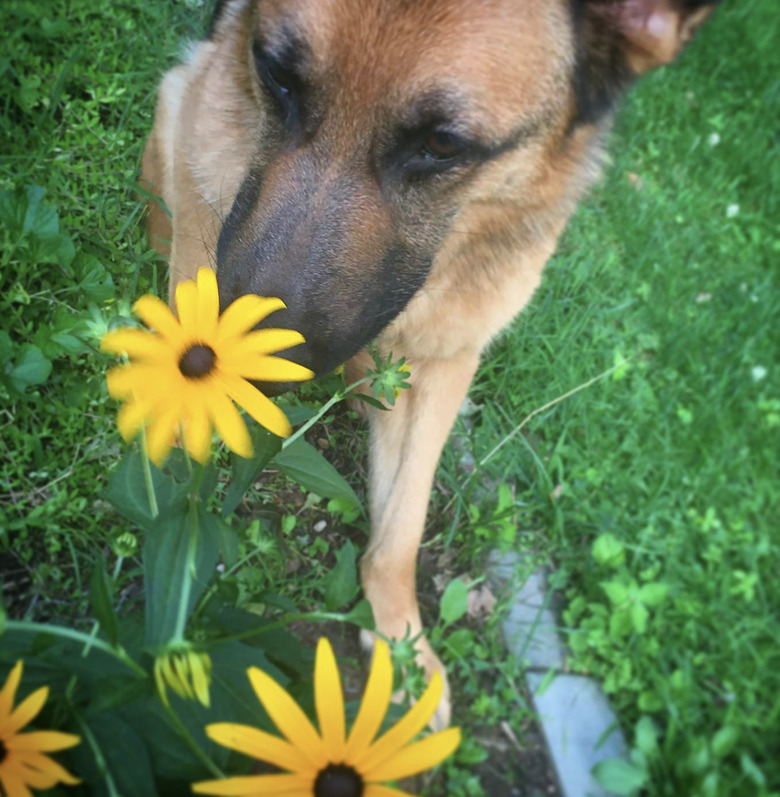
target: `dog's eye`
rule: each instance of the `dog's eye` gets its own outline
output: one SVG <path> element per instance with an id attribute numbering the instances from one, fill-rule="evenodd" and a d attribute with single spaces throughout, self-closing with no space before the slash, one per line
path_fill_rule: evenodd
<path id="1" fill-rule="evenodd" d="M 282 104 L 287 105 L 291 102 L 294 83 L 295 79 L 292 75 L 277 64 L 273 62 L 269 62 L 265 66 L 263 77 L 266 84 L 273 94 Z"/>
<path id="2" fill-rule="evenodd" d="M 464 151 L 465 147 L 464 143 L 459 137 L 452 133 L 445 131 L 434 131 L 425 138 L 421 151 L 424 156 L 429 159 L 442 164 L 452 161 Z"/>
<path id="3" fill-rule="evenodd" d="M 264 51 L 258 43 L 254 43 L 252 48 L 257 72 L 264 86 L 288 115 L 293 111 L 297 99 L 299 82 L 295 74 L 280 64 L 278 60 Z"/>

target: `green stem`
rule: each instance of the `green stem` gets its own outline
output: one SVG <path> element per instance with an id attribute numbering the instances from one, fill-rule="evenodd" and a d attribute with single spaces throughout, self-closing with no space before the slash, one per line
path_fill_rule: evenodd
<path id="1" fill-rule="evenodd" d="M 290 614 L 275 622 L 256 628 L 219 638 L 216 642 L 221 643 L 237 641 L 261 635 L 265 633 L 279 629 L 298 621 L 317 622 L 333 621 L 344 622 L 351 622 L 345 615 L 327 612 L 311 612 L 309 613 L 302 613 Z"/>
<path id="2" fill-rule="evenodd" d="M 188 730 L 170 706 L 161 701 L 161 704 L 176 730 L 193 753 L 198 759 L 214 777 L 222 779 L 226 776 L 222 771 L 199 746 Z"/>
<path id="3" fill-rule="evenodd" d="M 206 469 L 206 465 L 200 465 L 194 474 L 189 493 L 189 538 L 186 557 L 184 564 L 186 569 L 178 606 L 177 619 L 172 642 L 184 641 L 184 637 L 188 616 L 188 607 L 195 575 L 197 548 L 199 536 L 199 524 L 198 507 L 200 499 L 198 492 Z"/>
<path id="4" fill-rule="evenodd" d="M 152 518 L 155 519 L 159 514 L 159 509 L 157 501 L 152 478 L 150 461 L 148 456 L 146 442 L 146 431 L 144 427 L 142 430 L 142 466 L 146 491 Z"/>
<path id="5" fill-rule="evenodd" d="M 282 444 L 282 449 L 286 448 L 300 438 L 328 412 L 331 407 L 348 397 L 351 392 L 357 387 L 366 382 L 372 381 L 373 377 L 366 376 L 348 386 L 342 390 L 337 391 L 320 409 L 317 413 L 300 427 L 289 437 L 284 440 Z"/>
<path id="6" fill-rule="evenodd" d="M 91 730 L 84 720 L 79 715 L 75 715 L 82 733 L 92 751 L 96 765 L 105 782 L 109 797 L 121 797 L 112 776 L 107 763 L 101 749 L 96 740 Z"/>
<path id="7" fill-rule="evenodd" d="M 114 647 L 98 638 L 94 638 L 90 635 L 69 628 L 42 623 L 27 621 L 8 620 L 4 630 L 38 634 L 47 633 L 76 641 L 100 650 L 117 659 L 133 670 L 137 674 L 143 677 L 148 677 L 146 671 L 138 664 L 120 647 Z"/>

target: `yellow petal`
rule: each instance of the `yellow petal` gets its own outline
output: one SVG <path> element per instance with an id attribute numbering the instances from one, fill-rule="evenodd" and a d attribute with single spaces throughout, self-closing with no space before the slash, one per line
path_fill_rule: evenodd
<path id="1" fill-rule="evenodd" d="M 2 788 L 0 792 L 5 797 L 32 797 L 32 793 L 25 785 L 21 777 L 20 767 L 11 768 L 6 761 L 5 766 L 0 767 L 0 785 Z"/>
<path id="2" fill-rule="evenodd" d="M 174 655 L 172 658 L 172 665 L 179 682 L 183 689 L 183 693 L 179 693 L 184 699 L 191 699 L 195 697 L 191 682 L 191 674 L 188 657 L 180 655 Z"/>
<path id="3" fill-rule="evenodd" d="M 210 706 L 209 679 L 206 669 L 205 663 L 202 655 L 192 651 L 189 656 L 190 667 L 192 674 L 192 684 L 195 695 L 200 703 L 208 709 Z"/>
<path id="4" fill-rule="evenodd" d="M 27 768 L 23 764 L 9 761 L 6 765 L 17 767 L 22 778 L 26 785 L 35 789 L 51 789 L 57 782 L 57 778 L 50 774 Z"/>
<path id="5" fill-rule="evenodd" d="M 444 731 L 433 734 L 420 741 L 405 747 L 392 755 L 381 764 L 371 769 L 370 779 L 378 781 L 396 780 L 412 776 L 436 766 L 453 753 L 460 743 L 461 735 L 459 728 L 450 728 Z"/>
<path id="6" fill-rule="evenodd" d="M 10 672 L 0 692 L 0 738 L 4 737 L 4 721 L 10 715 L 17 689 L 23 673 L 23 660 L 18 660 Z"/>
<path id="7" fill-rule="evenodd" d="M 158 467 L 162 465 L 175 441 L 179 423 L 179 414 L 181 401 L 180 397 L 171 397 L 171 404 L 163 409 L 152 421 L 147 429 L 146 436 L 146 450 L 151 461 Z"/>
<path id="8" fill-rule="evenodd" d="M 192 784 L 193 793 L 199 794 L 214 795 L 218 797 L 274 797 L 284 795 L 292 795 L 308 788 L 312 794 L 312 778 L 294 774 L 276 774 L 274 775 L 262 775 L 233 777 L 221 780 L 204 781 Z"/>
<path id="9" fill-rule="evenodd" d="M 168 700 L 165 675 L 164 672 L 164 657 L 159 656 L 155 659 L 154 666 L 154 676 L 158 693 L 163 704 L 167 707 L 170 705 Z"/>
<path id="10" fill-rule="evenodd" d="M 332 648 L 327 638 L 321 637 L 317 646 L 315 670 L 315 702 L 320 731 L 330 761 L 337 762 L 344 760 L 345 752 L 345 722 L 343 692 L 338 668 Z"/>
<path id="11" fill-rule="evenodd" d="M 306 758 L 313 767 L 318 770 L 324 767 L 328 761 L 327 753 L 323 742 L 302 710 L 289 694 L 267 674 L 260 669 L 252 667 L 247 671 L 256 695 L 279 730 Z"/>
<path id="12" fill-rule="evenodd" d="M 159 336 L 146 330 L 126 328 L 108 332 L 102 337 L 100 347 L 102 351 L 118 354 L 124 354 L 133 359 L 140 359 L 150 362 L 160 363 L 166 366 L 175 365 L 176 359 L 176 352 Z"/>
<path id="13" fill-rule="evenodd" d="M 228 395 L 252 417 L 259 423 L 274 434 L 280 437 L 287 437 L 292 432 L 292 427 L 283 411 L 256 388 L 245 380 L 238 377 L 219 375 L 220 380 Z"/>
<path id="14" fill-rule="evenodd" d="M 179 379 L 178 370 L 166 369 L 159 365 L 141 364 L 120 365 L 109 369 L 106 375 L 108 391 L 111 397 L 117 399 L 126 399 L 135 393 L 151 397 L 156 396 L 170 396 Z"/>
<path id="15" fill-rule="evenodd" d="M 215 742 L 245 755 L 264 761 L 282 769 L 313 777 L 317 771 L 297 747 L 285 740 L 249 726 L 231 723 L 217 723 L 206 726 L 206 734 Z"/>
<path id="16" fill-rule="evenodd" d="M 272 354 L 305 342 L 303 335 L 296 331 L 287 329 L 261 329 L 230 340 L 221 346 L 220 355 L 231 362 L 239 362 L 254 354 L 265 355 Z"/>
<path id="17" fill-rule="evenodd" d="M 62 750 L 79 744 L 81 740 L 79 736 L 72 734 L 56 731 L 35 731 L 27 733 L 17 734 L 3 741 L 7 750 L 49 752 Z"/>
<path id="18" fill-rule="evenodd" d="M 381 737 L 361 756 L 353 760 L 353 766 L 367 779 L 373 779 L 373 770 L 399 750 L 420 732 L 427 724 L 436 711 L 443 691 L 443 683 L 441 677 L 438 673 L 434 673 L 426 690 L 417 703 L 413 705 L 406 715 L 393 726 Z"/>
<path id="19" fill-rule="evenodd" d="M 285 304 L 279 298 L 266 298 L 251 294 L 247 294 L 236 299 L 222 314 L 219 319 L 215 340 L 216 345 L 221 346 L 237 336 L 241 336 L 273 312 L 285 308 Z"/>
<path id="20" fill-rule="evenodd" d="M 146 420 L 153 414 L 154 404 L 147 400 L 139 400 L 129 399 L 120 409 L 117 414 L 117 427 L 123 439 L 127 442 L 133 440 L 143 426 Z"/>
<path id="21" fill-rule="evenodd" d="M 314 378 L 314 372 L 307 368 L 298 364 L 278 357 L 268 356 L 254 356 L 248 358 L 236 368 L 237 374 L 246 379 L 270 382 L 291 381 L 304 381 Z"/>
<path id="22" fill-rule="evenodd" d="M 169 345 L 179 350 L 187 343 L 182 327 L 169 307 L 158 297 L 149 294 L 140 298 L 134 305 L 133 310 L 147 326 L 157 331 L 166 341 Z"/>
<path id="23" fill-rule="evenodd" d="M 17 706 L 15 710 L 11 713 L 3 723 L 3 732 L 7 735 L 13 735 L 21 728 L 25 726 L 34 719 L 41 710 L 48 697 L 49 691 L 48 687 L 44 686 L 36 690 Z"/>
<path id="24" fill-rule="evenodd" d="M 178 283 L 175 290 L 175 302 L 179 321 L 185 337 L 190 341 L 199 339 L 200 335 L 197 324 L 198 302 L 198 286 L 194 280 L 186 280 Z"/>
<path id="25" fill-rule="evenodd" d="M 38 771 L 55 778 L 57 782 L 61 782 L 72 785 L 82 782 L 48 756 L 41 753 L 37 753 L 25 752 L 20 755 L 25 766 L 32 768 Z"/>
<path id="26" fill-rule="evenodd" d="M 203 401 L 211 421 L 216 428 L 218 435 L 232 451 L 245 458 L 251 457 L 253 453 L 252 443 L 244 420 L 226 393 L 225 388 L 220 379 L 216 377 L 209 380 L 204 380 L 202 385 L 203 395 Z"/>
<path id="27" fill-rule="evenodd" d="M 358 761 L 368 748 L 378 732 L 387 711 L 392 696 L 393 672 L 389 646 L 384 640 L 377 640 L 375 644 L 371 668 L 368 680 L 357 716 L 351 730 L 347 744 L 347 761 Z"/>
<path id="28" fill-rule="evenodd" d="M 215 337 L 219 312 L 219 301 L 217 279 L 215 272 L 210 268 L 202 267 L 198 270 L 197 279 L 197 286 L 198 290 L 197 303 L 196 322 L 198 333 L 202 340 L 209 341 Z"/>
<path id="29" fill-rule="evenodd" d="M 211 452 L 212 434 L 212 426 L 207 409 L 202 402 L 190 400 L 184 425 L 184 439 L 187 449 L 192 457 L 201 464 L 205 464 L 208 460 Z"/>

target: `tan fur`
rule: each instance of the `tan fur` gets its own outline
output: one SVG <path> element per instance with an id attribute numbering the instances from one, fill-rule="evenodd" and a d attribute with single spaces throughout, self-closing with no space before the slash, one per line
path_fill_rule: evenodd
<path id="1" fill-rule="evenodd" d="M 415 587 L 415 568 L 432 482 L 439 454 L 486 345 L 530 300 L 576 202 L 598 173 L 605 128 L 582 124 L 571 131 L 575 100 L 571 79 L 576 54 L 567 0 L 370 0 L 234 0 L 220 18 L 212 39 L 194 46 L 187 61 L 167 74 L 161 86 L 155 124 L 143 159 L 144 180 L 165 200 L 173 221 L 153 205 L 149 230 L 154 243 L 167 253 L 170 239 L 171 290 L 205 263 L 214 264 L 217 239 L 268 123 L 269 106 L 252 72 L 249 48 L 253 34 L 276 35 L 287 19 L 306 31 L 314 68 L 328 87 L 328 107 L 319 136 L 331 159 L 321 175 L 315 205 L 329 202 L 329 185 L 362 160 L 383 120 L 433 86 L 475 87 L 464 106 L 464 124 L 488 140 L 502 141 L 520 128 L 530 133 L 457 186 L 457 214 L 437 247 L 432 269 L 422 287 L 377 339 L 379 349 L 412 362 L 411 389 L 402 394 L 394 411 L 371 414 L 371 537 L 361 566 L 364 591 L 374 607 L 378 633 L 389 637 L 418 636 L 422 629 Z M 346 207 L 342 269 L 356 275 L 391 235 L 392 218 L 368 173 L 353 173 L 366 199 L 354 220 Z M 662 37 L 656 43 L 644 17 L 626 16 L 636 35 L 627 39 L 636 72 L 671 56 L 690 33 L 691 21 L 669 16 L 670 0 L 625 0 L 631 12 L 638 3 L 660 15 Z M 263 191 L 276 198 L 296 190 L 293 157 L 283 153 L 263 167 Z M 422 635 L 416 644 L 427 672 L 444 669 Z M 412 194 L 413 211 L 425 219 L 427 199 Z M 248 228 L 261 224 L 265 209 L 259 205 L 249 216 Z M 349 365 L 350 373 L 361 373 L 367 356 L 358 354 Z M 440 706 L 438 725 L 449 721 L 449 698 Z M 424 236 L 413 225 L 394 234 Z"/>

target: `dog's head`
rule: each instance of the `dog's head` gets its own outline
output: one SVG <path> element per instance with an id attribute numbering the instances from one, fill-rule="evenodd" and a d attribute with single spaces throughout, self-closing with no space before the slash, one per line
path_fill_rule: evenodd
<path id="1" fill-rule="evenodd" d="M 236 117 L 223 122 L 244 128 L 246 171 L 218 240 L 217 262 L 223 304 L 247 292 L 281 297 L 289 308 L 269 321 L 301 331 L 308 342 L 289 355 L 322 373 L 351 357 L 398 315 L 426 280 L 438 251 L 464 206 L 487 200 L 519 202 L 527 192 L 539 192 L 539 178 L 578 127 L 598 124 L 620 91 L 636 74 L 673 58 L 713 5 L 689 0 L 232 0 L 223 4 L 211 37 L 224 52 L 225 91 L 233 93 Z"/>

